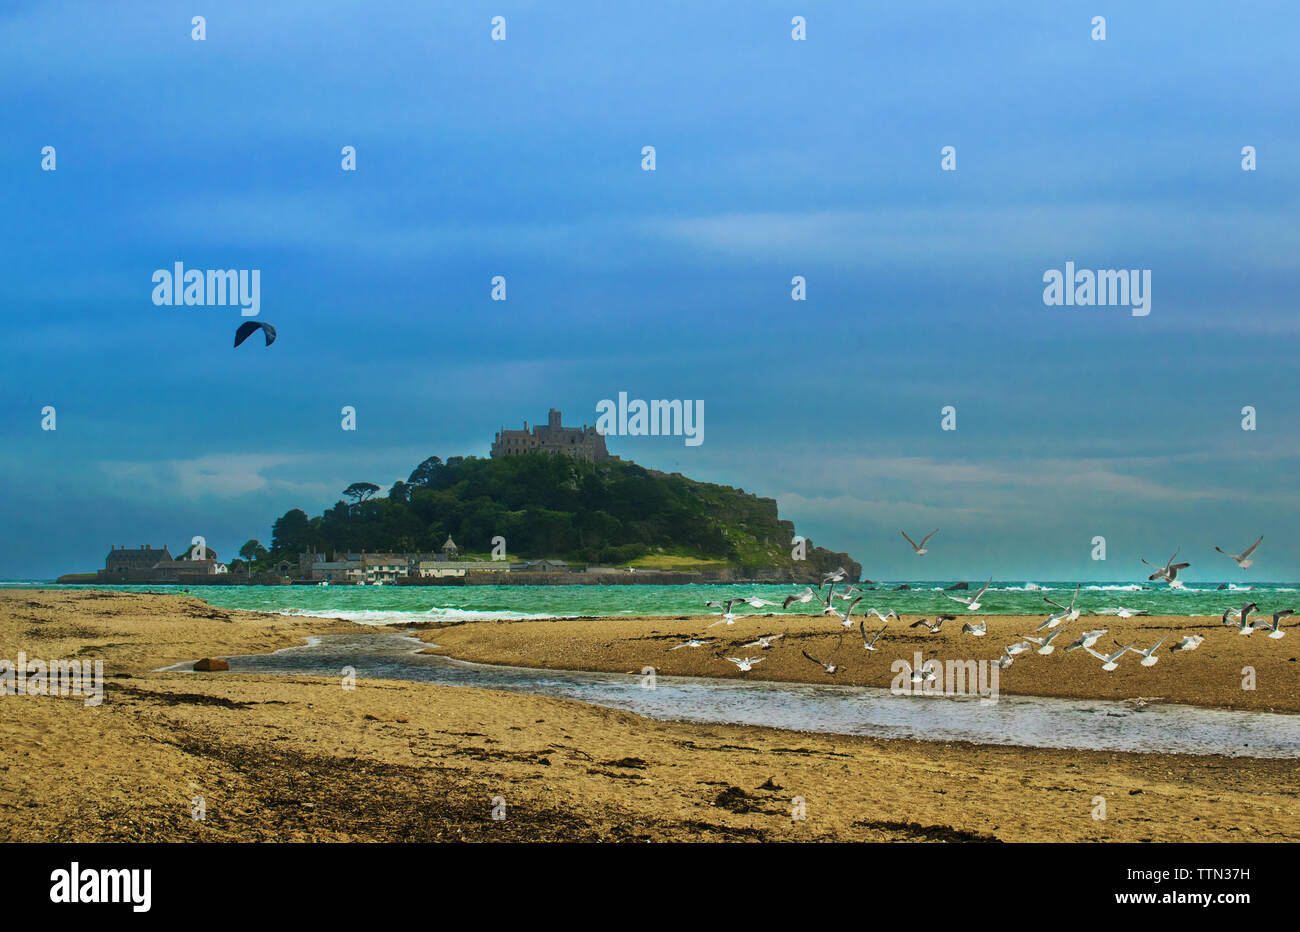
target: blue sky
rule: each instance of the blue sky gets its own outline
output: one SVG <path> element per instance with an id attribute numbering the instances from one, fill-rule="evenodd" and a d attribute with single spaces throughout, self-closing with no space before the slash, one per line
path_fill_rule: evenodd
<path id="1" fill-rule="evenodd" d="M 368 3 L 264 2 L 6 4 L 0 8 L 0 197 L 6 229 L 0 260 L 8 338 L 0 358 L 1 577 L 42 577 L 99 567 L 110 544 L 175 546 L 200 533 L 225 557 L 291 506 L 317 513 L 355 479 L 391 484 L 427 455 L 486 454 L 494 431 L 562 408 L 567 423 L 594 423 L 596 401 L 617 396 L 704 400 L 706 442 L 688 449 L 679 438 L 609 438 L 612 451 L 645 464 L 778 497 L 783 515 L 819 544 L 850 551 L 873 578 L 1129 578 L 1181 545 L 1193 579 L 1239 578 L 1240 571 L 1211 547 L 1239 550 L 1264 533 L 1252 578 L 1296 580 L 1297 450 L 1298 134 L 1294 4 L 904 3 Z M 263 318 L 280 330 L 276 345 L 230 347 L 238 309 L 153 306 L 151 273 L 178 261 L 191 268 L 261 268 Z M 1152 312 L 1043 306 L 1042 273 L 1065 265 L 1153 270 Z M 897 532 L 942 528 L 922 569 Z M 357 406 L 359 430 L 339 430 L 342 405 Z M 790 301 L 791 276 L 807 276 L 808 301 Z M 957 407 L 958 430 L 939 431 L 941 406 Z M 957 147 L 958 171 L 939 171 L 942 146 Z M 358 171 L 340 171 L 341 146 L 357 147 Z M 57 406 L 58 431 L 39 430 L 44 404 Z M 507 277 L 508 301 L 490 302 L 489 281 Z M 490 41 L 491 16 L 507 17 L 507 41 Z M 1105 565 L 1088 558 L 1096 534 L 1109 541 Z M 642 145 L 657 147 L 657 171 L 640 171 Z M 1258 430 L 1240 430 L 1242 405 L 1258 408 Z M 790 40 L 792 15 L 807 17 L 807 41 Z M 39 170 L 44 145 L 57 147 L 57 172 Z M 1259 170 L 1241 171 L 1242 146 L 1257 148 Z M 189 38 L 194 13 L 207 16 L 207 40 Z M 1091 18 L 1107 16 L 1107 40 L 1091 41 Z"/>

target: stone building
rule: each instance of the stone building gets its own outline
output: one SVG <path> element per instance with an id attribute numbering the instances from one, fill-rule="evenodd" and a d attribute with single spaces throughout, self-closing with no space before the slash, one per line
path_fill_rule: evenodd
<path id="1" fill-rule="evenodd" d="M 106 558 L 103 573 L 107 575 L 127 575 L 135 571 L 151 570 L 161 562 L 171 563 L 173 559 L 166 546 L 158 550 L 152 549 L 151 545 L 146 544 L 137 549 L 118 548 L 112 545 L 110 554 Z"/>
<path id="2" fill-rule="evenodd" d="M 118 548 L 114 546 L 105 560 L 105 567 L 97 573 L 100 582 L 122 584 L 168 584 L 184 582 L 199 577 L 219 575 L 227 572 L 227 566 L 219 562 L 216 552 L 208 548 L 208 560 L 192 560 L 183 555 L 173 559 L 166 546 L 156 550 L 146 544 L 137 549 Z"/>
<path id="3" fill-rule="evenodd" d="M 598 462 L 614 459 L 608 452 L 604 436 L 597 432 L 595 426 L 569 427 L 562 426 L 560 410 L 549 409 L 547 426 L 536 425 L 530 430 L 525 420 L 523 430 L 508 430 L 503 427 L 496 435 L 491 448 L 491 457 L 496 457 L 538 452 L 555 453 L 590 462 Z"/>

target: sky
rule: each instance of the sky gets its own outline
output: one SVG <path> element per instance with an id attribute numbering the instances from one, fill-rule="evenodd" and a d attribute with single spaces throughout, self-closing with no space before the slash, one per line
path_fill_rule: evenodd
<path id="1" fill-rule="evenodd" d="M 494 431 L 563 410 L 566 424 L 595 423 L 597 402 L 619 395 L 704 402 L 705 442 L 687 447 L 681 437 L 608 437 L 610 451 L 645 465 L 774 497 L 801 535 L 858 559 L 871 579 L 1138 579 L 1181 546 L 1189 580 L 1300 580 L 1297 380 L 1300 128 L 1294 4 L 1104 3 L 546 2 L 372 2 L 6 3 L 0 5 L 0 258 L 7 336 L 0 360 L 0 578 L 40 578 L 100 568 L 110 545 L 178 547 L 200 533 L 225 559 L 293 506 L 318 514 L 353 480 L 389 485 L 429 455 L 487 455 Z M 179 261 L 195 269 L 260 269 L 261 314 L 280 338 L 231 348 L 240 308 L 155 306 L 152 274 Z M 1043 304 L 1044 272 L 1076 268 L 1151 270 L 1151 311 Z M 1242 550 L 1265 535 L 1249 575 L 1212 549 Z M 902 538 L 940 529 L 921 563 Z M 341 430 L 342 406 L 356 407 L 357 431 Z M 356 147 L 356 171 L 341 170 L 342 147 Z M 490 299 L 495 275 L 507 279 L 507 301 Z M 55 406 L 57 430 L 41 430 L 43 406 Z M 956 148 L 956 171 L 941 170 L 942 147 Z M 792 277 L 805 276 L 806 301 L 792 301 Z M 956 430 L 941 430 L 941 408 L 956 408 Z M 1242 147 L 1255 147 L 1257 170 L 1242 171 Z M 506 40 L 492 41 L 492 17 L 505 16 Z M 206 16 L 206 39 L 192 39 L 194 13 Z M 56 170 L 42 171 L 43 147 L 55 146 Z M 655 171 L 642 170 L 642 147 L 655 146 Z M 1256 408 L 1256 430 L 1241 429 L 1244 406 Z M 1097 535 L 1106 537 L 1107 561 L 1091 559 Z M 806 40 L 791 38 L 793 16 L 805 17 Z M 1106 39 L 1093 40 L 1095 15 L 1106 16 Z"/>

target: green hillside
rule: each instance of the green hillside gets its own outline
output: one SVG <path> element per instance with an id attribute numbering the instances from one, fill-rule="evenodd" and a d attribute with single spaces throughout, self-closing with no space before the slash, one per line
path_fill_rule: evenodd
<path id="1" fill-rule="evenodd" d="M 295 508 L 274 523 L 271 559 L 296 559 L 298 552 L 398 552 L 437 551 L 450 534 L 463 552 L 488 553 L 493 537 L 503 536 L 511 558 L 555 558 L 600 565 L 786 567 L 815 572 L 843 565 L 856 579 L 861 569 L 845 555 L 808 546 L 806 561 L 796 564 L 791 555 L 794 525 L 778 518 L 777 502 L 733 488 L 651 471 L 628 461 L 587 463 L 561 456 L 532 454 L 491 459 L 464 457 L 428 458 L 384 497 L 372 483 L 354 483 L 336 505 L 314 518 Z"/>

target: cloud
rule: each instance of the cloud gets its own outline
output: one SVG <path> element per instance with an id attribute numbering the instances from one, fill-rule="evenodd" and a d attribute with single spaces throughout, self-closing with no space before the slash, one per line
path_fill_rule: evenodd
<path id="1" fill-rule="evenodd" d="M 1161 257 L 1203 251 L 1208 230 L 1231 229 L 1233 267 L 1291 271 L 1300 241 L 1286 205 L 1271 207 L 1151 204 L 1136 209 L 1130 203 L 1083 203 L 955 206 L 947 202 L 931 207 L 884 207 L 872 209 L 783 212 L 751 211 L 644 220 L 640 227 L 648 234 L 689 247 L 746 258 L 779 261 L 818 259 L 826 261 L 929 264 L 960 259 L 987 261 L 1003 268 L 1010 266 L 1008 255 L 1032 263 L 1111 256 L 1127 265 L 1153 263 Z M 1037 280 L 1030 290 L 1041 290 Z"/>
<path id="2" fill-rule="evenodd" d="M 326 494 L 332 483 L 304 482 L 268 476 L 267 472 L 280 467 L 301 466 L 311 461 L 309 457 L 297 455 L 257 454 L 211 454 L 190 459 L 177 459 L 152 462 L 108 461 L 100 464 L 101 471 L 118 489 L 136 497 L 166 497 L 193 500 L 205 498 L 225 499 L 260 492 L 291 493 L 315 497 Z"/>

